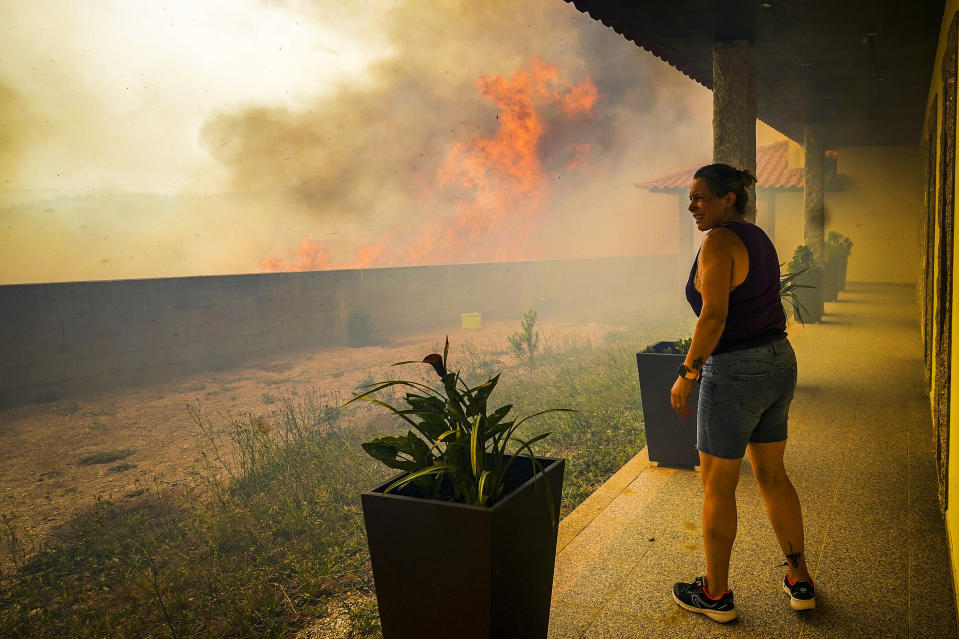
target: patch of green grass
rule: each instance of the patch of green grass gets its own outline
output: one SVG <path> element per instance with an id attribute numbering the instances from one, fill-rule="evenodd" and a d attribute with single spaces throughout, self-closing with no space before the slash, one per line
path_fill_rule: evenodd
<path id="1" fill-rule="evenodd" d="M 79 404 L 75 401 L 70 401 L 65 404 L 59 411 L 57 411 L 60 415 L 67 416 L 72 415 L 79 411 Z"/>
<path id="2" fill-rule="evenodd" d="M 51 403 L 55 401 L 60 398 L 55 391 L 51 390 L 49 391 L 45 391 L 37 394 L 32 397 L 32 403 Z"/>
<path id="3" fill-rule="evenodd" d="M 101 433 L 106 431 L 106 426 L 102 422 L 98 420 L 94 420 L 92 423 L 87 426 L 90 430 Z"/>
<path id="4" fill-rule="evenodd" d="M 269 405 L 275 404 L 277 400 L 276 396 L 269 393 L 264 393 L 261 395 L 261 399 L 264 404 Z"/>
<path id="5" fill-rule="evenodd" d="M 95 417 L 112 416 L 116 415 L 116 411 L 111 409 L 103 408 L 95 408 L 97 409 L 83 411 L 82 414 L 85 417 Z"/>
<path id="6" fill-rule="evenodd" d="M 100 465 L 110 463 L 124 459 L 135 453 L 135 449 L 115 449 L 117 450 L 102 451 L 84 456 L 78 459 L 77 464 L 82 466 L 89 465 Z"/>
<path id="7" fill-rule="evenodd" d="M 277 378 L 271 378 L 263 379 L 259 380 L 259 383 L 269 386 L 274 386 L 284 384 L 293 384 L 298 382 L 297 378 L 289 377 L 281 377 Z"/>
<path id="8" fill-rule="evenodd" d="M 124 462 L 110 467 L 107 470 L 108 473 L 118 473 L 137 468 L 137 464 Z"/>
<path id="9" fill-rule="evenodd" d="M 278 363 L 256 366 L 255 368 L 262 371 L 276 373 L 286 372 L 292 368 L 292 364 L 282 362 Z"/>

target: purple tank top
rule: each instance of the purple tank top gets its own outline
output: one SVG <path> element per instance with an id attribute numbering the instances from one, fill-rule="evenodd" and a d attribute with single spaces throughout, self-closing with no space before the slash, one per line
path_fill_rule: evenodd
<path id="1" fill-rule="evenodd" d="M 774 342 L 786 338 L 786 318 L 779 295 L 780 277 L 779 261 L 774 245 L 760 227 L 744 222 L 727 222 L 720 226 L 735 233 L 745 245 L 749 260 L 749 269 L 745 280 L 730 293 L 728 311 L 725 327 L 713 354 L 746 349 Z M 698 254 L 692 266 L 685 290 L 687 299 L 697 317 L 701 314 L 703 302 L 701 295 L 695 288 L 694 281 L 698 263 Z"/>

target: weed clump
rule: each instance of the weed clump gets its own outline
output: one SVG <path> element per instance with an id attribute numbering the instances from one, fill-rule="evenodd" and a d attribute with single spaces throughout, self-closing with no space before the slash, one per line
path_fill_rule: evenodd
<path id="1" fill-rule="evenodd" d="M 524 314 L 521 323 L 521 331 L 512 334 L 508 338 L 513 354 L 521 361 L 525 362 L 532 368 L 539 348 L 540 333 L 535 328 L 537 316 L 537 312 L 531 309 Z"/>
<path id="2" fill-rule="evenodd" d="M 76 463 L 81 466 L 92 465 L 100 465 L 107 464 L 127 458 L 135 453 L 135 449 L 115 449 L 117 450 L 102 451 L 81 457 Z"/>
<path id="3" fill-rule="evenodd" d="M 137 464 L 125 463 L 121 463 L 113 466 L 110 466 L 107 470 L 108 473 L 118 473 L 123 472 L 137 468 Z"/>

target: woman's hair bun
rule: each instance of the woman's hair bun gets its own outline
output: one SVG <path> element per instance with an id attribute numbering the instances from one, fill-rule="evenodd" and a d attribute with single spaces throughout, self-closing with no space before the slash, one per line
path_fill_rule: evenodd
<path id="1" fill-rule="evenodd" d="M 734 205 L 735 210 L 741 215 L 745 214 L 749 194 L 747 189 L 757 183 L 757 179 L 749 169 L 738 169 L 727 164 L 717 163 L 700 167 L 694 174 L 694 179 L 704 179 L 713 195 L 722 196 L 728 193 L 734 193 L 736 197 Z"/>

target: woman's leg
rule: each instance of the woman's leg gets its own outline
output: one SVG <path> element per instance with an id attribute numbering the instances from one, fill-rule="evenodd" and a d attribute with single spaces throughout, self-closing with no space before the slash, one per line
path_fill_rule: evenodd
<path id="1" fill-rule="evenodd" d="M 786 441 L 767 443 L 748 443 L 747 450 L 769 518 L 780 546 L 787 559 L 789 571 L 789 577 L 792 582 L 810 579 L 805 556 L 803 522 L 799 498 L 785 471 L 783 457 Z"/>
<path id="2" fill-rule="evenodd" d="M 728 589 L 728 576 L 730 556 L 737 529 L 737 518 L 735 493 L 739 478 L 742 459 L 725 459 L 700 452 L 701 471 L 704 489 L 703 518 L 703 538 L 707 565 L 706 570 L 706 587 L 711 596 L 718 597 Z"/>

